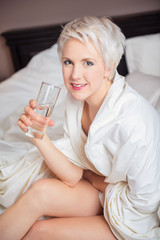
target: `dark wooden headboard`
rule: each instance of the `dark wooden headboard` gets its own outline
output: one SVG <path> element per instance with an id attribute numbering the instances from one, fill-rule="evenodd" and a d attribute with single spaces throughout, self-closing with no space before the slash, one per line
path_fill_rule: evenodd
<path id="1" fill-rule="evenodd" d="M 9 46 L 11 53 L 14 65 L 16 71 L 26 66 L 26 65 L 33 56 L 39 52 L 48 48 L 52 46 L 57 40 L 62 29 L 62 27 L 60 27 L 66 23 L 62 24 L 54 25 L 39 27 L 30 28 L 8 31 L 1 34 L 6 40 L 6 44 Z M 121 16 L 112 18 L 115 23 L 121 28 L 126 38 L 143 35 L 156 33 L 160 32 L 160 9 L 158 11 L 136 14 Z M 125 76 L 128 72 L 125 60 L 125 56 L 124 55 L 118 67 L 119 73 Z"/>

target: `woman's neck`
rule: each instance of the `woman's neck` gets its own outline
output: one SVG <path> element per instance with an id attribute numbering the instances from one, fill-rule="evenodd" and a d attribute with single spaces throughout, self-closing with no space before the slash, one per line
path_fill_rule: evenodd
<path id="1" fill-rule="evenodd" d="M 89 101 L 85 100 L 84 103 L 83 108 L 83 112 L 81 122 L 82 128 L 86 135 L 88 135 L 89 128 L 97 114 L 97 113 L 99 110 L 103 102 L 106 95 L 107 94 L 112 83 L 110 81 L 110 84 L 109 84 L 107 89 L 106 92 L 103 97 L 101 96 L 102 97 L 95 99 L 95 97 L 93 101 L 93 99 Z"/>
<path id="2" fill-rule="evenodd" d="M 112 82 L 108 81 L 107 87 L 105 92 L 102 95 L 102 93 L 97 96 L 95 97 L 97 98 L 92 98 L 88 100 L 85 100 L 84 105 L 84 106 L 86 109 L 87 112 L 88 110 L 88 115 L 91 122 L 93 122 L 94 119 L 102 104 L 111 86 Z"/>

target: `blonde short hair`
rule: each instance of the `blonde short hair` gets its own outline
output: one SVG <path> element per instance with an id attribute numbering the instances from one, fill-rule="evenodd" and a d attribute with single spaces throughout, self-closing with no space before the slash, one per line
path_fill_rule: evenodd
<path id="1" fill-rule="evenodd" d="M 101 18 L 89 16 L 85 16 L 85 17 L 75 19 L 67 24 L 65 26 L 62 31 L 58 40 L 58 53 L 61 61 L 63 47 L 66 41 L 72 38 L 78 39 L 83 42 L 87 42 L 90 40 L 93 42 L 98 51 L 101 55 L 105 63 L 106 67 L 111 69 L 115 72 L 116 69 L 124 52 L 125 44 L 125 38 L 119 27 L 110 20 L 109 18 L 105 17 L 101 17 Z"/>

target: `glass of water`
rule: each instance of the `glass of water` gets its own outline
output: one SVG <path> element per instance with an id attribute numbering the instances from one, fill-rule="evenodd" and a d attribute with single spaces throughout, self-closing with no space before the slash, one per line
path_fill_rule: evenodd
<path id="1" fill-rule="evenodd" d="M 34 110 L 37 114 L 38 115 L 30 119 L 31 123 L 32 123 L 30 127 L 29 125 L 26 134 L 28 136 L 34 138 L 42 139 L 44 135 L 48 125 L 49 119 L 52 113 L 58 97 L 60 92 L 61 88 L 45 82 L 42 82 L 37 99 L 37 105 Z"/>

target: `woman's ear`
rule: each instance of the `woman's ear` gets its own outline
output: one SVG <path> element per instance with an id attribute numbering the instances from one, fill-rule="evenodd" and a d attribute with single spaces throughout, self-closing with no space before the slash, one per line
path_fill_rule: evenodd
<path id="1" fill-rule="evenodd" d="M 109 79 L 110 79 L 111 71 L 110 67 L 109 69 L 108 67 L 105 71 L 105 73 L 104 78 Z"/>
<path id="2" fill-rule="evenodd" d="M 107 79 L 110 80 L 112 83 L 115 73 L 116 68 L 115 70 L 116 63 L 115 65 L 114 63 L 112 67 L 110 67 L 106 68 L 105 73 L 105 78 L 109 78 Z"/>

